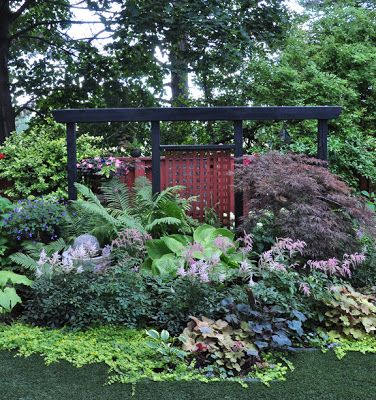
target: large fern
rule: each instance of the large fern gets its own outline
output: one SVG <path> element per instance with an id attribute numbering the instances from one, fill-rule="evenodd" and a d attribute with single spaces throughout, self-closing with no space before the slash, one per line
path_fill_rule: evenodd
<path id="1" fill-rule="evenodd" d="M 88 188 L 84 185 L 76 183 L 75 185 L 81 198 L 73 202 L 71 206 L 70 221 L 68 232 L 73 236 L 85 233 L 90 233 L 96 236 L 102 242 L 107 242 L 114 238 L 118 232 L 126 228 L 135 228 L 141 231 L 145 231 L 138 216 L 134 215 L 132 207 L 130 205 L 130 194 L 124 184 L 116 179 L 112 179 L 111 181 L 104 183 L 101 189 L 103 200 L 101 200 Z"/>
<path id="2" fill-rule="evenodd" d="M 177 232 L 188 233 L 191 231 L 191 225 L 195 223 L 187 214 L 191 207 L 191 202 L 194 198 L 185 199 L 181 198 L 179 194 L 185 187 L 179 186 L 169 187 L 157 194 L 153 196 L 150 181 L 143 177 L 136 178 L 135 187 L 135 201 L 142 220 L 148 232 L 158 236 L 168 232 L 173 233 Z"/>

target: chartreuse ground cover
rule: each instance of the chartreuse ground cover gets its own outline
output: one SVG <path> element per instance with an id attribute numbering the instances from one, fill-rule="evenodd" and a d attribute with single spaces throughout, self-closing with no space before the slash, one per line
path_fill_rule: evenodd
<path id="1" fill-rule="evenodd" d="M 89 399 L 107 400 L 128 399 L 151 399 L 182 400 L 197 398 L 207 400 L 215 398 L 248 400 L 257 399 L 316 399 L 331 400 L 338 399 L 372 400 L 376 389 L 376 345 L 374 337 L 355 342 L 344 340 L 340 341 L 341 346 L 334 346 L 337 355 L 332 351 L 323 352 L 319 351 L 290 354 L 289 358 L 295 367 L 293 371 L 288 372 L 286 381 L 273 381 L 269 387 L 260 382 L 251 382 L 246 389 L 236 383 L 228 382 L 211 382 L 205 383 L 195 381 L 153 382 L 142 380 L 132 385 L 106 384 L 105 378 L 108 368 L 103 361 L 109 356 L 108 350 L 112 347 L 111 341 L 116 339 L 119 344 L 125 343 L 124 338 L 132 338 L 131 342 L 140 344 L 146 335 L 132 331 L 128 333 L 106 329 L 87 333 L 87 340 L 84 340 L 84 334 L 57 332 L 53 333 L 20 325 L 9 327 L 1 326 L 0 365 L 0 377 L 2 385 L 1 398 L 9 400 L 24 399 L 32 400 Z M 134 353 L 128 361 L 129 370 L 141 362 L 134 357 L 143 353 L 142 348 L 138 353 Z M 97 345 L 100 338 L 103 345 Z M 337 359 L 345 354 L 342 360 Z M 79 348 L 81 356 L 76 352 Z M 123 348 L 124 354 L 128 352 Z"/>
<path id="2" fill-rule="evenodd" d="M 194 393 L 208 399 L 223 390 L 221 398 L 255 398 L 276 398 L 323 399 L 351 398 L 356 399 L 371 399 L 376 388 L 376 339 L 372 336 L 364 336 L 361 340 L 347 339 L 338 336 L 329 338 L 327 346 L 314 352 L 289 353 L 287 365 L 277 364 L 272 369 L 253 375 L 265 382 L 243 381 L 236 379 L 221 380 L 200 374 L 182 363 L 169 372 L 166 366 L 173 359 L 165 352 L 158 352 L 158 346 L 149 346 L 153 335 L 144 331 L 110 327 L 102 327 L 82 332 L 40 328 L 14 323 L 14 325 L 0 325 L 0 350 L 2 390 L 7 399 L 25 398 L 32 399 L 48 399 L 54 389 L 56 399 L 63 399 L 66 394 L 65 390 L 80 390 L 81 395 L 71 392 L 70 398 L 112 398 L 167 398 L 184 399 Z M 21 375 L 14 393 L 14 374 Z M 132 385 L 116 385 L 117 381 Z M 52 384 L 59 378 L 57 388 Z M 183 382 L 191 382 L 190 386 Z"/>

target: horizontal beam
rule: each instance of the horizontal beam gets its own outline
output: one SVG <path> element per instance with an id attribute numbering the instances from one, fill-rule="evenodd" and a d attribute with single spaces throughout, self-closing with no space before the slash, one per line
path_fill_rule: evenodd
<path id="1" fill-rule="evenodd" d="M 217 151 L 235 149 L 235 145 L 220 145 L 210 144 L 208 145 L 162 145 L 161 144 L 160 149 L 166 151 L 189 151 L 214 150 L 219 150 Z"/>
<path id="2" fill-rule="evenodd" d="M 206 121 L 225 120 L 229 121 L 252 120 L 295 120 L 318 119 L 323 120 L 337 118 L 341 112 L 341 107 L 335 106 L 322 106 L 312 107 L 308 106 L 290 107 L 199 107 L 191 108 L 187 107 L 143 108 L 92 109 L 78 109 L 56 110 L 52 112 L 56 122 L 67 123 L 121 122 L 179 121 Z"/>

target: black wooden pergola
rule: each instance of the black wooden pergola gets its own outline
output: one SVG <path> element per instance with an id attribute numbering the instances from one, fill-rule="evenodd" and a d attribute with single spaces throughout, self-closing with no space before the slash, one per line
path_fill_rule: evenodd
<path id="1" fill-rule="evenodd" d="M 161 150 L 177 151 L 182 150 L 226 150 L 233 149 L 237 162 L 241 162 L 243 154 L 243 121 L 271 121 L 318 120 L 317 141 L 317 158 L 327 161 L 328 155 L 328 148 L 327 144 L 328 132 L 328 120 L 339 117 L 341 110 L 339 106 L 267 107 L 234 107 L 204 107 L 190 108 L 186 107 L 170 108 L 130 108 L 108 109 L 77 109 L 57 110 L 52 113 L 57 122 L 65 123 L 67 128 L 67 161 L 68 183 L 68 195 L 70 200 L 77 199 L 77 193 L 74 184 L 77 180 L 77 172 L 76 123 L 132 122 L 150 122 L 152 139 L 152 185 L 153 193 L 160 193 L 160 158 Z M 234 128 L 234 144 L 224 145 L 160 145 L 160 121 L 232 121 Z M 237 222 L 243 213 L 243 202 L 241 193 L 235 193 L 235 221 Z"/>

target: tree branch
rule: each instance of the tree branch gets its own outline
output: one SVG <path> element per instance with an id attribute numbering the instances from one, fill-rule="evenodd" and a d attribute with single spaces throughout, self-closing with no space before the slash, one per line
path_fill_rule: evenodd
<path id="1" fill-rule="evenodd" d="M 67 24 L 101 24 L 101 22 L 99 21 L 85 21 L 63 20 L 57 20 L 55 21 L 45 21 L 37 22 L 26 27 L 26 28 L 22 29 L 11 36 L 11 40 L 18 38 L 18 37 L 23 35 L 28 32 L 29 32 L 38 27 L 42 26 L 57 25 L 66 23 Z"/>
<path id="2" fill-rule="evenodd" d="M 44 38 L 38 36 L 30 35 L 23 35 L 22 38 L 26 38 L 30 39 L 37 40 L 50 46 L 59 48 L 62 51 L 67 54 L 72 56 L 76 56 L 77 55 L 73 52 L 66 49 L 65 49 L 57 44 L 51 42 Z"/>
<path id="3" fill-rule="evenodd" d="M 35 5 L 36 5 L 36 0 L 25 0 L 23 4 L 17 10 L 11 14 L 11 18 L 13 22 L 15 20 L 23 14 L 23 12 L 32 7 Z"/>

